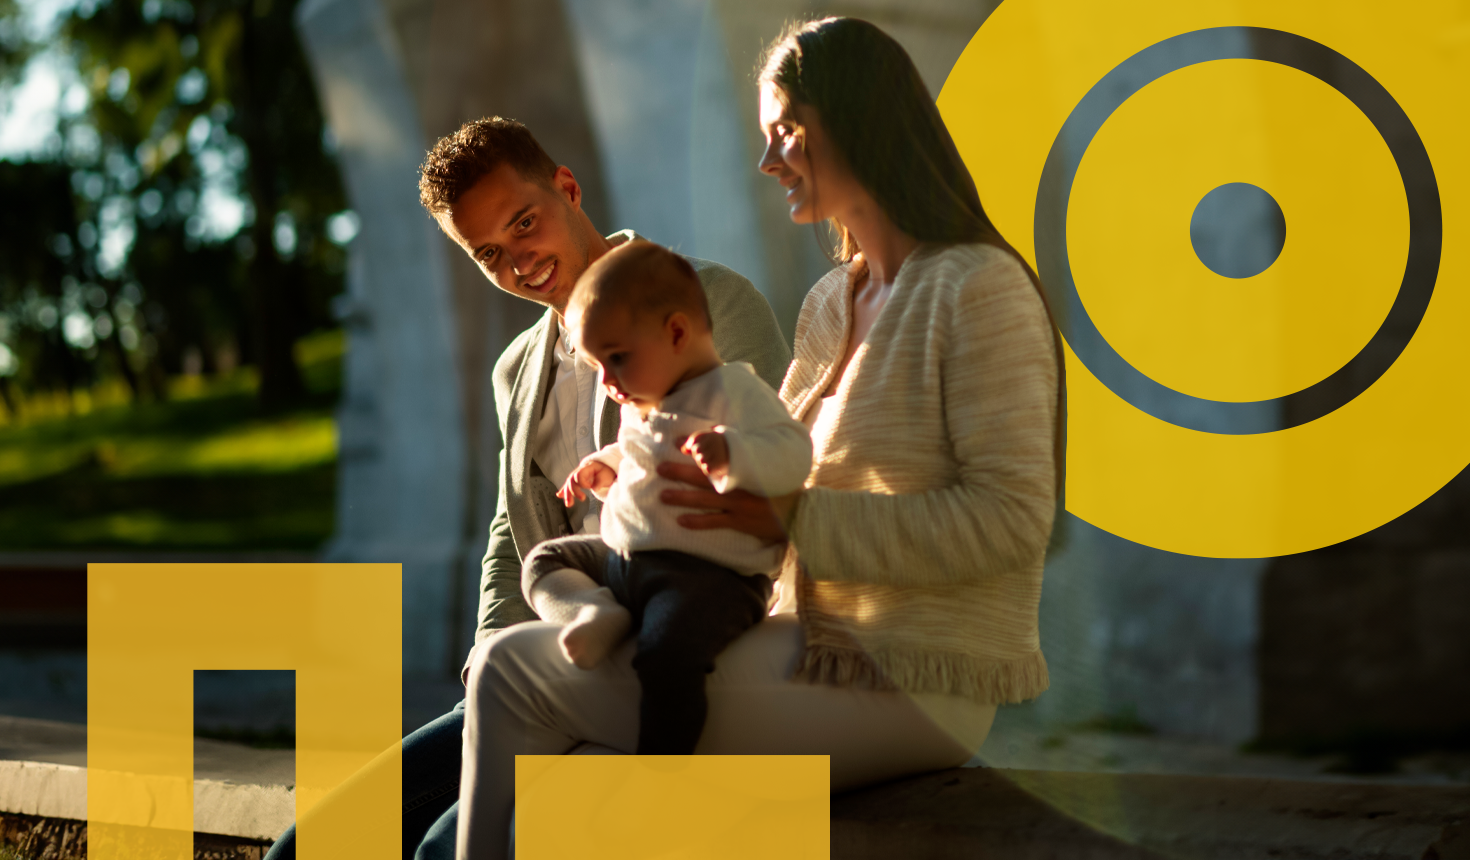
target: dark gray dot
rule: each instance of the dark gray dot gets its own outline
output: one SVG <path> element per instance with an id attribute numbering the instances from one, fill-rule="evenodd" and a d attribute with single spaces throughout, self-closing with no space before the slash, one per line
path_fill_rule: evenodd
<path id="1" fill-rule="evenodd" d="M 1191 219 L 1190 236 L 1194 251 L 1204 265 L 1217 274 L 1234 279 L 1250 278 L 1268 269 L 1278 258 L 1284 246 L 1286 225 L 1281 207 L 1267 191 L 1248 183 L 1228 183 L 1212 190 L 1198 202 Z"/>

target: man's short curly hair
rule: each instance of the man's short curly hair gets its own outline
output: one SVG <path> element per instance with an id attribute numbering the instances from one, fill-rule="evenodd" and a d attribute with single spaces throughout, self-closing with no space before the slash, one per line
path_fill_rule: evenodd
<path id="1" fill-rule="evenodd" d="M 523 124 L 515 120 L 494 116 L 465 123 L 459 130 L 438 140 L 422 165 L 419 186 L 421 204 L 435 217 L 447 212 L 459 197 L 485 176 L 504 164 L 510 164 L 525 180 L 548 184 L 558 167 Z"/>

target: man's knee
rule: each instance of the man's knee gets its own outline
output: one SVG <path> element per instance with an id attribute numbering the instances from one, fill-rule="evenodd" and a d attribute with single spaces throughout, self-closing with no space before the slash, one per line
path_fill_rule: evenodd
<path id="1" fill-rule="evenodd" d="M 508 683 L 514 684 L 522 682 L 536 674 L 534 665 L 545 653 L 557 654 L 556 637 L 561 628 L 545 622 L 526 622 L 502 630 L 477 645 L 472 656 L 467 681 L 467 693 L 471 696 L 485 688 L 496 689 Z"/>

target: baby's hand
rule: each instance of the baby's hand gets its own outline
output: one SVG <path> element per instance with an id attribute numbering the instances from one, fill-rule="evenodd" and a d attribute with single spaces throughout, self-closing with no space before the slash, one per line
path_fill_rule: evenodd
<path id="1" fill-rule="evenodd" d="M 586 498 L 583 488 L 588 489 L 600 494 L 610 488 L 617 476 L 617 472 L 605 463 L 596 459 L 594 455 L 589 455 L 578 466 L 567 479 L 564 485 L 557 493 L 558 498 L 562 500 L 566 507 L 571 507 L 578 501 Z"/>
<path id="2" fill-rule="evenodd" d="M 722 433 L 712 430 L 690 435 L 686 438 L 680 449 L 684 453 L 692 457 L 703 472 L 712 479 L 722 479 L 728 474 L 729 464 L 729 446 Z"/>

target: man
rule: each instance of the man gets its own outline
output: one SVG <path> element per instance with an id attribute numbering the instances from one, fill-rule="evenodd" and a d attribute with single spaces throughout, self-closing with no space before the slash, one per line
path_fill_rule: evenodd
<path id="1" fill-rule="evenodd" d="M 616 439 L 620 412 L 599 389 L 595 369 L 574 356 L 559 320 L 575 282 L 591 262 L 635 234 L 627 230 L 603 238 L 581 207 L 581 190 L 570 170 L 554 163 L 521 123 L 496 117 L 469 123 L 437 144 L 424 165 L 420 185 L 421 201 L 443 228 L 501 290 L 549 307 L 542 319 L 515 339 L 496 363 L 493 379 L 502 440 L 499 499 L 484 563 L 476 642 L 505 627 L 537 617 L 523 601 L 520 585 L 521 557 L 539 542 L 564 535 L 595 530 L 599 504 L 591 498 L 567 512 L 554 494 L 582 458 Z M 691 259 L 708 296 L 717 350 L 728 361 L 749 361 L 765 381 L 777 389 L 791 357 L 769 305 L 746 279 L 718 263 Z"/>
<path id="2" fill-rule="evenodd" d="M 554 494 L 582 458 L 617 438 L 620 413 L 598 385 L 596 371 L 574 354 L 560 320 L 576 279 L 604 252 L 636 236 L 630 229 L 603 237 L 582 209 L 582 190 L 569 168 L 555 164 L 520 122 L 497 117 L 471 122 L 437 142 L 421 169 L 420 200 L 447 235 L 471 257 L 498 289 L 548 307 L 541 320 L 519 335 L 498 359 L 492 377 L 502 440 L 498 502 L 483 563 L 476 644 L 509 626 L 537 618 L 521 596 L 521 558 L 541 541 L 568 534 L 596 532 L 600 504 L 592 497 L 567 510 Z M 404 857 L 453 858 L 463 722 L 463 704 L 409 736 L 403 743 Z M 744 277 L 717 263 L 690 258 L 708 298 L 717 351 L 728 361 L 748 361 L 765 381 L 778 388 L 791 356 L 769 304 Z M 293 826 L 271 850 L 266 860 L 286 860 L 295 856 Z M 316 807 L 330 814 L 331 798 Z M 334 796 L 350 804 L 344 791 Z"/>

